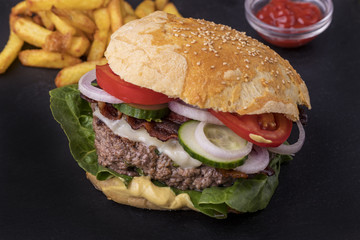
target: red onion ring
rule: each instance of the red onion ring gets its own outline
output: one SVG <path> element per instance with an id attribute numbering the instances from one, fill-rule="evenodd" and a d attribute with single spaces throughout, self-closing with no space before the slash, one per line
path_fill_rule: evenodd
<path id="1" fill-rule="evenodd" d="M 246 146 L 243 148 L 239 150 L 226 150 L 219 147 L 212 143 L 206 136 L 204 132 L 204 126 L 208 123 L 204 122 L 200 122 L 195 131 L 195 137 L 199 145 L 209 153 L 217 157 L 225 159 L 239 159 L 247 155 L 251 152 L 253 144 L 251 142 L 247 142 Z"/>
<path id="2" fill-rule="evenodd" d="M 253 151 L 248 155 L 248 159 L 246 160 L 244 164 L 234 169 L 237 171 L 248 174 L 252 174 L 257 173 L 265 169 L 268 165 L 270 161 L 269 157 L 269 153 L 266 148 L 258 147 L 260 146 L 253 145 Z"/>
<path id="3" fill-rule="evenodd" d="M 103 90 L 99 88 L 95 87 L 91 84 L 96 78 L 96 71 L 95 69 L 88 72 L 81 77 L 79 81 L 78 87 L 79 91 L 87 97 L 94 100 L 104 102 L 116 104 L 124 102 L 117 98 L 116 98 Z"/>
<path id="4" fill-rule="evenodd" d="M 275 153 L 282 154 L 290 155 L 294 154 L 299 151 L 302 147 L 304 143 L 305 139 L 305 131 L 300 121 L 297 121 L 296 123 L 298 127 L 299 131 L 299 137 L 297 142 L 293 144 L 289 145 L 283 144 L 277 147 L 269 147 L 268 150 Z"/>
<path id="5" fill-rule="evenodd" d="M 168 103 L 168 106 L 170 110 L 180 115 L 196 120 L 204 122 L 206 122 L 218 125 L 224 125 L 223 123 L 206 110 L 205 109 L 201 109 L 191 106 L 180 101 L 175 100 Z"/>

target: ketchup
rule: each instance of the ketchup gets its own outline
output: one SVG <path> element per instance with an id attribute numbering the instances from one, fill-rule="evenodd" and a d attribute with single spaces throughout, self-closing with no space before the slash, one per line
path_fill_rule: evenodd
<path id="1" fill-rule="evenodd" d="M 307 2 L 297 2 L 289 0 L 271 0 L 270 2 L 257 12 L 256 17 L 262 21 L 270 25 L 282 28 L 302 28 L 313 24 L 321 20 L 323 16 L 319 8 L 315 4 Z M 302 45 L 307 42 L 308 42 L 314 38 L 308 39 L 296 40 L 296 43 L 291 40 L 277 40 L 269 39 L 262 35 L 266 40 L 275 45 L 286 47 L 293 47 Z"/>

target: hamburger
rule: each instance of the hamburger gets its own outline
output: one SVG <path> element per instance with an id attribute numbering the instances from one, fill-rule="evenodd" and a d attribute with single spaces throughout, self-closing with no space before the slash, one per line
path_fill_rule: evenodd
<path id="1" fill-rule="evenodd" d="M 267 206 L 278 184 L 278 177 L 281 163 L 289 160 L 301 148 L 306 135 L 301 122 L 300 106 L 311 108 L 307 87 L 299 75 L 290 64 L 267 46 L 248 36 L 227 26 L 203 20 L 179 17 L 159 11 L 126 24 L 113 33 L 105 54 L 109 64 L 101 66 L 83 76 L 78 84 L 51 90 L 51 109 L 54 117 L 61 125 L 69 139 L 71 152 L 77 162 L 86 172 L 87 178 L 110 199 L 119 203 L 142 208 L 161 210 L 195 210 L 216 218 L 225 218 L 229 212 L 255 212 Z M 299 129 L 299 139 L 293 144 L 286 142 L 295 124 Z"/>

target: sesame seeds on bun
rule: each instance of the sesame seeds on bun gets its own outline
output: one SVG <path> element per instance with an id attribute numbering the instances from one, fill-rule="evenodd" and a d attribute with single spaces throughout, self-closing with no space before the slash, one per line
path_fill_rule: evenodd
<path id="1" fill-rule="evenodd" d="M 298 120 L 299 114 L 297 105 L 304 105 L 311 108 L 307 87 L 299 75 L 290 64 L 267 46 L 248 36 L 227 26 L 203 20 L 188 18 L 180 18 L 173 15 L 158 11 L 138 20 L 133 21 L 120 28 L 112 35 L 110 43 L 105 54 L 111 69 L 125 81 L 163 93 L 170 97 L 182 99 L 186 103 L 202 108 L 210 108 L 218 111 L 233 112 L 240 114 L 282 113 L 292 120 Z"/>

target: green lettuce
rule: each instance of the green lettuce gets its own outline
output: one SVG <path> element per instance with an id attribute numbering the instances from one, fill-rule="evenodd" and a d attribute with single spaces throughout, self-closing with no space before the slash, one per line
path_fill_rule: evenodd
<path id="1" fill-rule="evenodd" d="M 50 91 L 50 107 L 55 120 L 60 124 L 68 138 L 70 150 L 74 158 L 81 168 L 95 176 L 99 180 L 105 180 L 115 176 L 121 177 L 127 185 L 133 179 L 130 176 L 119 174 L 98 164 L 96 151 L 94 145 L 95 135 L 92 126 L 92 111 L 89 103 L 81 98 L 76 85 L 71 85 Z M 213 187 L 207 188 L 202 191 L 187 190 L 185 191 L 174 188 L 172 188 L 175 194 L 187 193 L 193 203 L 195 208 L 206 215 L 217 218 L 226 218 L 230 209 L 240 212 L 254 212 L 265 208 L 268 204 L 278 184 L 278 178 L 281 163 L 290 160 L 291 156 L 275 155 L 269 166 L 274 170 L 275 174 L 271 176 L 267 176 L 263 174 L 259 174 L 247 179 L 239 179 L 231 187 Z M 161 185 L 161 183 L 156 182 L 156 185 Z"/>

